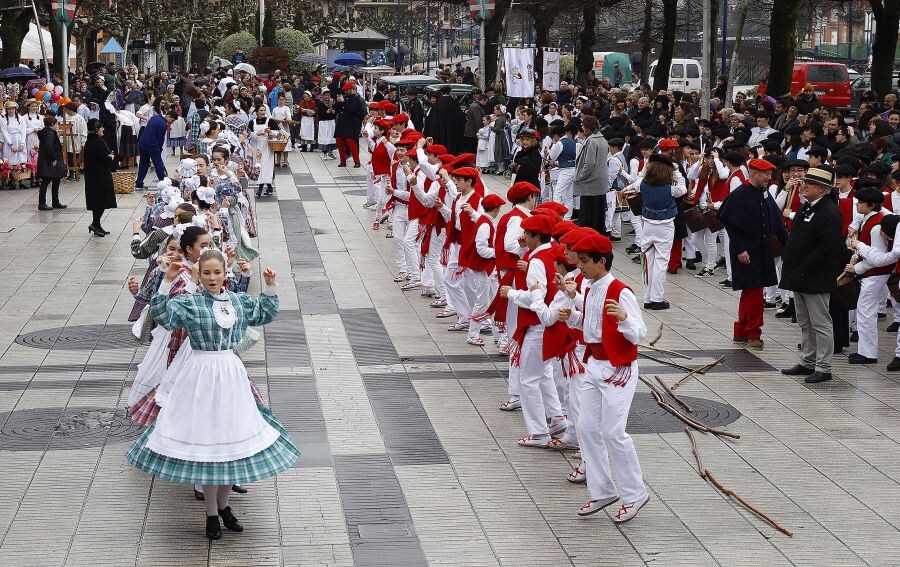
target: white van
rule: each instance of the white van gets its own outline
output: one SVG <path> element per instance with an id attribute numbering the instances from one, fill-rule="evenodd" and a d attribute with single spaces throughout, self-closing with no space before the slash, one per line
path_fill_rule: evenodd
<path id="1" fill-rule="evenodd" d="M 668 86 L 669 90 L 685 92 L 697 91 L 701 91 L 702 74 L 702 70 L 699 62 L 694 59 L 677 59 L 673 58 L 670 67 Z M 658 61 L 654 61 L 649 68 L 648 82 L 652 81 Z M 658 90 L 654 86 L 654 90 Z"/>

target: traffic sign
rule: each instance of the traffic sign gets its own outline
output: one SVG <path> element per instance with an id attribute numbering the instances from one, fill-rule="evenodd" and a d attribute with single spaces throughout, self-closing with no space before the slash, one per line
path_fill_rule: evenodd
<path id="1" fill-rule="evenodd" d="M 52 3 L 52 11 L 54 20 L 59 23 L 64 23 L 70 26 L 74 20 L 75 13 L 77 7 L 75 1 L 56 1 Z"/>
<path id="2" fill-rule="evenodd" d="M 495 4 L 494 0 L 468 0 L 468 2 L 472 16 L 476 21 L 484 20 L 485 21 L 489 20 L 494 13 L 495 8 Z"/>

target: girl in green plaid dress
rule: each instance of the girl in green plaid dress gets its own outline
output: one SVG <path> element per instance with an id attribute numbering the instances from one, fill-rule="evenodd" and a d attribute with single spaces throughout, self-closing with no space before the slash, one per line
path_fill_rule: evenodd
<path id="1" fill-rule="evenodd" d="M 209 539 L 221 538 L 220 516 L 226 528 L 240 533 L 243 529 L 228 505 L 232 485 L 252 482 L 273 476 L 293 466 L 301 454 L 275 416 L 254 398 L 244 366 L 232 349 L 241 341 L 248 327 L 267 324 L 277 316 L 278 302 L 274 270 L 266 269 L 263 274 L 265 282 L 260 297 L 255 300 L 246 294 L 228 291 L 224 287 L 227 273 L 225 255 L 214 249 L 205 251 L 199 258 L 200 280 L 203 290 L 170 298 L 169 289 L 183 268 L 179 262 L 171 262 L 157 294 L 151 300 L 151 316 L 165 329 L 187 329 L 193 352 L 184 365 L 153 425 L 138 440 L 125 457 L 130 463 L 150 474 L 174 482 L 203 485 L 207 517 L 206 534 Z"/>

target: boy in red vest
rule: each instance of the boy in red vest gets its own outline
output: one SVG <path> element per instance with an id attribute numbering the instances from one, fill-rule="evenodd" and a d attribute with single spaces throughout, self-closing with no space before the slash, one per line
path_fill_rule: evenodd
<path id="1" fill-rule="evenodd" d="M 413 242 L 411 246 L 406 237 L 410 225 L 409 212 L 409 206 L 412 193 L 407 183 L 407 176 L 411 174 L 410 163 L 415 167 L 415 162 L 409 158 L 418 139 L 414 132 L 408 137 L 402 138 L 395 144 L 399 151 L 394 154 L 396 158 L 391 165 L 391 182 L 386 189 L 389 199 L 386 208 L 392 211 L 392 231 L 397 232 L 394 239 L 395 259 L 400 274 L 393 279 L 396 283 L 420 282 L 419 256 Z"/>
<path id="2" fill-rule="evenodd" d="M 461 247 L 459 265 L 468 268 L 466 276 L 469 280 L 469 286 L 474 293 L 467 339 L 467 343 L 476 346 L 484 346 L 485 342 L 480 336 L 482 321 L 490 317 L 486 312 L 489 304 L 496 293 L 497 280 L 490 275 L 494 272 L 496 254 L 494 243 L 496 229 L 494 223 L 505 200 L 498 195 L 492 193 L 486 195 L 481 201 L 481 213 L 469 203 L 462 205 L 462 213 L 469 216 L 473 229 L 466 234 Z"/>
<path id="3" fill-rule="evenodd" d="M 443 204 L 445 190 L 439 181 L 437 173 L 442 164 L 438 156 L 446 153 L 446 147 L 436 144 L 427 145 L 431 138 L 422 138 L 417 142 L 415 156 L 418 166 L 415 170 L 415 182 L 410 185 L 414 190 L 415 203 L 410 202 L 410 219 L 415 215 L 417 220 L 417 236 L 416 241 L 419 245 L 421 256 L 424 260 L 421 284 L 424 288 L 423 295 L 430 290 L 435 299 L 429 306 L 436 308 L 446 308 L 440 259 L 444 238 L 444 224 L 441 220 L 440 210 Z M 444 309 L 437 316 L 442 318 L 455 315 L 455 312 Z M 408 284 L 401 289 L 405 291 L 416 287 Z"/>
<path id="4" fill-rule="evenodd" d="M 878 310 L 888 297 L 887 282 L 896 264 L 888 260 L 884 263 L 874 264 L 857 253 L 844 270 L 862 277 L 856 312 L 856 326 L 859 337 L 858 344 L 858 352 L 849 355 L 849 364 L 871 364 L 877 362 L 878 348 Z M 893 248 L 881 231 L 880 223 L 884 215 L 881 211 L 884 196 L 879 189 L 872 187 L 865 187 L 856 191 L 857 211 L 863 216 L 858 235 L 858 241 L 870 247 L 873 252 L 888 252 Z"/>
<path id="5" fill-rule="evenodd" d="M 626 431 L 626 423 L 638 379 L 637 346 L 645 337 L 647 332 L 636 297 L 629 288 L 610 274 L 613 258 L 611 241 L 601 234 L 581 238 L 572 248 L 577 255 L 589 289 L 575 297 L 576 309 L 562 308 L 559 317 L 567 320 L 571 326 L 582 329 L 587 349 L 587 364 L 580 397 L 579 434 L 582 456 L 587 466 L 587 484 L 590 500 L 579 509 L 578 514 L 585 517 L 621 500 L 623 501 L 613 516 L 613 522 L 622 523 L 631 520 L 649 499 L 633 443 Z M 618 494 L 610 473 L 610 461 L 614 467 Z"/>
<path id="6" fill-rule="evenodd" d="M 513 285 L 515 274 L 526 267 L 522 258 L 528 250 L 519 243 L 523 233 L 521 222 L 529 217 L 536 203 L 536 198 L 540 191 L 536 186 L 528 182 L 515 182 L 507 192 L 507 199 L 514 207 L 501 217 L 497 224 L 495 239 L 496 264 L 500 287 Z M 497 326 L 502 328 L 498 346 L 502 352 L 508 353 L 511 338 L 516 328 L 518 311 L 516 306 L 498 293 L 489 309 Z M 520 409 L 518 371 L 518 367 L 510 364 L 508 387 L 508 400 L 500 404 L 500 409 L 506 411 Z"/>
<path id="7" fill-rule="evenodd" d="M 380 119 L 375 121 L 373 136 L 368 139 L 368 148 L 371 155 L 372 181 L 374 188 L 374 196 L 376 200 L 373 230 L 379 230 L 384 207 L 387 197 L 386 188 L 390 182 L 392 160 L 396 149 L 387 136 L 392 129 L 392 124 L 386 120 Z"/>
<path id="8" fill-rule="evenodd" d="M 449 327 L 448 331 L 469 331 L 474 293 L 470 286 L 471 279 L 465 275 L 469 268 L 461 261 L 461 248 L 467 240 L 474 238 L 474 226 L 470 217 L 462 212 L 462 207 L 467 204 L 477 211 L 480 211 L 480 196 L 474 189 L 474 185 L 479 176 L 476 168 L 462 167 L 453 170 L 452 175 L 444 168 L 440 172 L 446 192 L 446 197 L 449 207 L 441 210 L 448 211 L 446 226 L 445 247 L 448 253 L 444 274 L 444 284 L 447 300 L 455 309 L 458 317 L 458 321 Z"/>
<path id="9" fill-rule="evenodd" d="M 555 281 L 556 269 L 551 247 L 551 236 L 556 223 L 550 216 L 534 215 L 520 222 L 527 251 L 523 259 L 527 263 L 525 273 L 516 272 L 516 290 L 507 285 L 500 288 L 500 294 L 518 307 L 516 331 L 513 337 L 519 347 L 510 356 L 510 365 L 519 367 L 519 395 L 528 435 L 517 442 L 521 446 L 547 447 L 553 434 L 563 432 L 569 424 L 562 411 L 552 372 L 551 359 L 568 354 L 575 343 L 563 321 L 545 328 L 538 315 L 531 307 L 538 302 L 549 305 L 558 291 Z M 546 419 L 551 418 L 549 426 Z"/>

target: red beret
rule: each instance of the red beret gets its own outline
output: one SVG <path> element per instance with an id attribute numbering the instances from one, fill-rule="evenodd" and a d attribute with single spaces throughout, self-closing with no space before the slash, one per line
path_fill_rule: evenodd
<path id="1" fill-rule="evenodd" d="M 338 78 L 342 76 L 342 73 L 337 71 L 335 71 L 331 74 L 332 78 Z"/>
<path id="2" fill-rule="evenodd" d="M 382 105 L 383 101 L 379 101 L 375 102 L 371 102 L 367 104 L 370 109 L 383 109 Z"/>
<path id="3" fill-rule="evenodd" d="M 566 247 L 561 244 L 556 244 L 551 247 L 551 253 L 554 260 L 555 261 L 565 265 L 569 264 L 566 255 Z"/>
<path id="4" fill-rule="evenodd" d="M 434 154 L 439 156 L 447 153 L 447 148 L 440 144 L 432 144 L 424 149 L 425 153 Z"/>
<path id="5" fill-rule="evenodd" d="M 554 226 L 562 220 L 559 214 L 552 210 L 547 208 L 539 208 L 539 207 L 532 210 L 532 216 L 537 215 L 546 216 L 551 218 L 554 222 Z"/>
<path id="6" fill-rule="evenodd" d="M 457 156 L 454 161 L 454 165 L 459 165 L 465 163 L 469 163 L 473 164 L 476 162 L 476 158 L 475 154 L 468 153 L 464 153 Z"/>
<path id="7" fill-rule="evenodd" d="M 401 137 L 409 137 L 413 134 L 418 134 L 422 138 L 422 134 L 414 129 L 415 128 L 405 128 L 401 133 Z"/>
<path id="8" fill-rule="evenodd" d="M 511 186 L 507 192 L 507 198 L 510 202 L 514 202 L 517 199 L 530 194 L 540 194 L 540 190 L 534 185 L 528 182 L 522 181 L 518 181 Z"/>
<path id="9" fill-rule="evenodd" d="M 487 193 L 481 202 L 483 209 L 487 210 L 497 208 L 502 206 L 505 202 L 503 198 L 496 194 L 492 193 Z"/>
<path id="10" fill-rule="evenodd" d="M 455 158 L 452 154 L 444 153 L 445 154 L 438 155 L 438 159 L 445 165 L 450 166 L 454 165 Z"/>
<path id="11" fill-rule="evenodd" d="M 752 159 L 747 164 L 748 168 L 757 170 L 762 171 L 768 171 L 776 169 L 775 165 L 768 161 L 763 159 Z"/>
<path id="12" fill-rule="evenodd" d="M 561 216 L 565 215 L 569 210 L 566 206 L 561 203 L 550 201 L 546 201 L 537 206 L 536 209 L 547 209 L 551 210 L 555 212 Z"/>
<path id="13" fill-rule="evenodd" d="M 612 250 L 612 242 L 605 236 L 598 234 L 596 235 L 589 235 L 582 238 L 572 247 L 572 251 L 577 253 L 600 254 L 610 253 Z"/>
<path id="14" fill-rule="evenodd" d="M 391 130 L 392 126 L 391 122 L 389 120 L 379 119 L 374 122 L 375 126 L 381 129 L 385 132 Z"/>
<path id="15" fill-rule="evenodd" d="M 544 215 L 534 215 L 525 219 L 521 222 L 521 226 L 524 231 L 535 233 L 535 234 L 552 235 L 553 230 L 556 223 L 550 216 Z"/>
<path id="16" fill-rule="evenodd" d="M 562 220 L 554 227 L 553 236 L 558 240 L 564 235 L 570 232 L 579 228 L 574 222 L 567 220 Z"/>
<path id="17" fill-rule="evenodd" d="M 392 119 L 392 123 L 395 125 L 399 124 L 406 125 L 409 121 L 409 117 L 406 113 L 401 113 L 396 115 Z"/>
<path id="18" fill-rule="evenodd" d="M 410 134 L 405 136 L 401 136 L 401 139 L 394 146 L 415 146 L 422 135 L 419 133 L 417 137 L 415 134 Z"/>
<path id="19" fill-rule="evenodd" d="M 675 149 L 679 147 L 679 144 L 677 140 L 669 138 L 665 138 L 658 143 L 659 150 L 665 151 Z"/>
<path id="20" fill-rule="evenodd" d="M 591 227 L 579 227 L 568 232 L 559 239 L 560 243 L 570 246 L 574 246 L 579 240 L 587 236 L 594 235 L 600 236 L 600 233 Z"/>
<path id="21" fill-rule="evenodd" d="M 385 99 L 382 103 L 381 107 L 385 112 L 389 114 L 393 114 L 397 112 L 398 108 L 396 105 L 386 100 Z"/>
<path id="22" fill-rule="evenodd" d="M 454 169 L 452 173 L 453 177 L 460 177 L 473 180 L 478 178 L 479 174 L 477 169 L 470 167 L 460 167 Z"/>
<path id="23" fill-rule="evenodd" d="M 343 83 L 342 90 L 346 92 L 356 89 L 355 88 L 355 83 L 350 81 Z"/>

